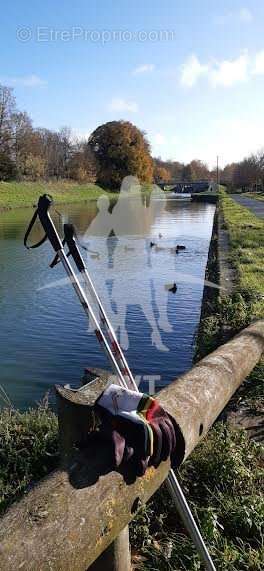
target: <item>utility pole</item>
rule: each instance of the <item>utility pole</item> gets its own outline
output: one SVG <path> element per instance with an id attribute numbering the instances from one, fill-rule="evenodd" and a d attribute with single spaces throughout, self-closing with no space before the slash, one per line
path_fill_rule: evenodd
<path id="1" fill-rule="evenodd" d="M 216 180 L 218 186 L 219 184 L 219 157 L 217 154 L 217 182 Z"/>

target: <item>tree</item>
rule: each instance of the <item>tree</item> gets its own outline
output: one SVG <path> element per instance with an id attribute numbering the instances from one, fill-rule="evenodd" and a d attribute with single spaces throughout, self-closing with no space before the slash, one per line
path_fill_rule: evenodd
<path id="1" fill-rule="evenodd" d="M 43 129 L 37 129 L 36 132 L 38 139 L 38 153 L 45 162 L 45 178 L 51 178 L 56 177 L 57 179 L 67 176 L 67 165 L 71 152 L 70 133 L 69 129 L 65 128 L 58 132 L 41 128 Z"/>
<path id="2" fill-rule="evenodd" d="M 192 175 L 192 169 L 190 164 L 186 164 L 188 165 L 185 165 L 182 171 L 182 181 L 187 182 L 191 182 L 193 180 Z"/>
<path id="3" fill-rule="evenodd" d="M 8 180 L 13 179 L 15 178 L 17 173 L 16 169 L 16 165 L 7 152 L 4 152 L 0 150 L 0 180 Z"/>
<path id="4" fill-rule="evenodd" d="M 69 177 L 80 182 L 87 182 L 92 183 L 96 182 L 97 171 L 95 158 L 92 152 L 90 147 L 86 144 L 81 144 L 77 145 L 68 164 L 68 171 Z"/>
<path id="5" fill-rule="evenodd" d="M 243 188 L 249 187 L 257 182 L 260 175 L 260 172 L 258 162 L 254 156 L 250 156 L 242 161 L 236 165 L 236 167 L 234 171 L 233 180 L 234 185 L 238 188 Z"/>
<path id="6" fill-rule="evenodd" d="M 112 121 L 98 127 L 89 138 L 88 143 L 96 158 L 98 166 L 97 180 L 102 186 L 114 189 L 120 188 L 121 183 L 124 177 L 128 175 L 134 175 L 138 177 L 142 183 L 151 183 L 153 175 L 153 163 L 150 154 L 150 146 L 143 132 L 131 123 L 126 121 Z"/>
<path id="7" fill-rule="evenodd" d="M 177 181 L 178 180 L 182 180 L 182 176 L 184 167 L 184 164 L 177 161 L 172 161 L 174 162 L 169 161 L 167 164 L 166 169 L 167 167 L 169 171 L 170 170 L 172 178 Z"/>
<path id="8" fill-rule="evenodd" d="M 154 166 L 157 167 L 164 168 L 169 174 L 169 180 L 177 181 L 181 181 L 182 179 L 182 174 L 184 166 L 183 164 L 177 161 L 170 161 L 172 160 L 164 161 L 159 157 L 153 159 L 154 163 Z"/>
<path id="9" fill-rule="evenodd" d="M 68 172 L 68 163 L 70 159 L 72 151 L 71 134 L 71 130 L 68 126 L 63 126 L 60 130 L 58 134 L 58 141 L 60 161 L 59 172 L 59 176 L 63 177 L 67 176 Z"/>
<path id="10" fill-rule="evenodd" d="M 191 174 L 191 181 L 207 180 L 210 176 L 209 170 L 207 165 L 205 163 L 200 160 L 192 160 L 189 166 L 190 166 Z"/>
<path id="11" fill-rule="evenodd" d="M 255 184 L 255 190 L 262 190 L 263 192 L 264 186 L 264 151 L 262 148 L 257 154 L 252 157 L 255 162 L 257 169 L 257 174 Z"/>
<path id="12" fill-rule="evenodd" d="M 12 137 L 12 117 L 15 110 L 15 99 L 11 89 L 7 87 L 0 85 L 0 151 L 9 153 L 11 149 Z"/>
<path id="13" fill-rule="evenodd" d="M 227 164 L 221 172 L 220 175 L 220 179 L 222 184 L 231 186 L 233 185 L 234 175 L 237 165 L 236 163 L 230 163 L 232 164 Z"/>
<path id="14" fill-rule="evenodd" d="M 185 165 L 184 166 L 182 170 L 182 180 L 188 182 L 192 182 L 197 181 L 206 180 L 210 178 L 210 175 L 209 170 L 206 164 L 199 160 L 192 160 L 189 164 Z"/>
<path id="15" fill-rule="evenodd" d="M 17 171 L 17 175 L 20 177 L 24 175 L 25 165 L 27 158 L 32 151 L 32 138 L 33 132 L 32 123 L 30 118 L 27 113 L 23 112 L 16 112 L 12 114 L 12 142 L 11 146 L 12 152 L 13 157 L 16 164 Z"/>
<path id="16" fill-rule="evenodd" d="M 168 182 L 171 178 L 170 172 L 165 168 L 160 166 L 155 165 L 154 168 L 154 182 L 158 183 L 163 182 Z"/>
<path id="17" fill-rule="evenodd" d="M 44 159 L 43 159 L 39 156 L 35 156 L 31 154 L 28 154 L 25 159 L 23 172 L 24 176 L 28 177 L 30 180 L 34 180 L 34 181 L 44 177 L 45 171 L 45 164 Z"/>
<path id="18" fill-rule="evenodd" d="M 7 180 L 16 176 L 16 166 L 12 156 L 12 116 L 15 110 L 15 100 L 12 93 L 12 90 L 7 87 L 0 85 L 0 180 Z"/>

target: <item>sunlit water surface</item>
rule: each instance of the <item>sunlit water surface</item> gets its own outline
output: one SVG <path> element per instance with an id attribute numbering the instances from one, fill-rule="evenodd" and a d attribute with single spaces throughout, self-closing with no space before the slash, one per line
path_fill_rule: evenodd
<path id="1" fill-rule="evenodd" d="M 91 251 L 98 252 L 99 258 L 83 251 L 87 260 L 91 275 L 105 303 L 119 335 L 121 324 L 122 343 L 129 346 L 125 353 L 133 373 L 142 376 L 157 376 L 157 388 L 168 383 L 191 366 L 194 340 L 200 316 L 204 277 L 215 207 L 209 204 L 182 202 L 167 198 L 151 207 L 145 202 L 139 212 L 132 199 L 127 199 L 126 206 L 130 222 L 125 232 L 121 224 L 118 238 L 112 233 L 106 242 L 103 232 L 98 231 L 96 202 L 59 207 L 61 218 L 53 211 L 57 227 L 61 233 L 63 221 L 74 222 L 81 243 L 85 243 Z M 71 285 L 60 281 L 66 278 L 61 263 L 51 271 L 49 264 L 53 255 L 49 243 L 36 250 L 27 251 L 23 246 L 23 235 L 32 213 L 30 209 L 21 209 L 0 214 L 0 383 L 14 405 L 23 408 L 34 405 L 56 383 L 70 383 L 77 386 L 85 366 L 109 367 L 93 333 L 87 331 L 87 320 Z M 176 255 L 169 250 L 178 243 L 186 245 L 186 250 Z M 166 286 L 176 281 L 178 288 L 176 294 L 167 291 Z M 151 240 L 163 249 L 150 248 Z M 33 239 L 40 238 L 40 229 L 36 230 Z M 148 384 L 144 381 L 140 388 L 148 389 Z M 56 287 L 45 287 L 55 282 Z"/>

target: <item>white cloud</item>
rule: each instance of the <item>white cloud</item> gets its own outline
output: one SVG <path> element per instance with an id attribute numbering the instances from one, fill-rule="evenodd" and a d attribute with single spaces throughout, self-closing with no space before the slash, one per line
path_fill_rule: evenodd
<path id="1" fill-rule="evenodd" d="M 133 70 L 133 74 L 140 74 L 151 73 L 155 68 L 154 64 L 142 64 Z"/>
<path id="2" fill-rule="evenodd" d="M 220 153 L 220 163 L 224 164 L 235 161 L 239 161 L 254 152 L 258 149 L 263 147 L 263 138 L 264 122 L 261 118 L 258 122 L 251 117 L 247 118 L 234 117 L 228 118 L 224 117 L 218 118 L 212 126 L 214 134 L 213 139 L 209 142 L 208 137 L 205 143 L 203 150 L 203 155 L 211 165 L 215 162 L 216 155 Z M 228 132 L 228 138 L 226 135 Z"/>
<path id="3" fill-rule="evenodd" d="M 172 141 L 172 136 L 164 131 L 166 139 L 166 144 L 162 146 L 155 145 L 154 137 L 150 137 L 153 150 L 153 156 L 160 156 L 165 160 L 178 160 L 187 163 L 197 156 L 207 163 L 210 168 L 214 168 L 216 164 L 216 158 L 218 154 L 221 168 L 227 163 L 239 161 L 263 147 L 264 118 L 255 119 L 256 115 L 254 114 L 247 117 L 234 116 L 228 117 L 224 114 L 216 118 L 209 119 L 209 123 L 194 133 L 191 124 L 188 124 L 184 133 L 179 136 L 178 144 Z"/>
<path id="4" fill-rule="evenodd" d="M 112 99 L 108 106 L 109 111 L 122 112 L 127 112 L 136 113 L 138 110 L 138 106 L 136 102 L 130 100 L 126 100 L 122 98 L 116 98 Z"/>
<path id="5" fill-rule="evenodd" d="M 11 86 L 15 86 L 34 87 L 42 87 L 46 85 L 47 85 L 47 81 L 46 81 L 42 79 L 38 76 L 34 74 L 27 76 L 4 78 L 0 80 Z"/>
<path id="6" fill-rule="evenodd" d="M 208 70 L 207 65 L 202 65 L 196 55 L 192 54 L 181 67 L 181 72 L 180 81 L 182 86 L 187 87 L 193 87 L 201 76 L 207 74 Z"/>
<path id="7" fill-rule="evenodd" d="M 180 82 L 182 86 L 191 88 L 194 87 L 201 77 L 205 77 L 210 85 L 214 87 L 220 86 L 228 88 L 238 83 L 247 81 L 253 73 L 257 74 L 264 73 L 264 51 L 256 55 L 255 58 L 254 70 L 252 69 L 253 61 L 246 51 L 236 58 L 232 59 L 227 59 L 220 61 L 214 61 L 203 63 L 201 63 L 196 55 L 191 55 L 181 67 L 181 71 Z"/>
<path id="8" fill-rule="evenodd" d="M 253 70 L 252 71 L 253 75 L 263 75 L 264 73 L 264 50 L 263 50 L 259 52 L 255 55 Z"/>
<path id="9" fill-rule="evenodd" d="M 239 17 L 241 21 L 247 23 L 252 21 L 253 20 L 253 16 L 251 11 L 248 8 L 244 7 L 240 9 L 239 13 Z"/>
<path id="10" fill-rule="evenodd" d="M 250 61 L 247 52 L 235 59 L 231 60 L 224 60 L 221 62 L 216 62 L 209 70 L 209 79 L 210 83 L 214 86 L 219 86 L 229 87 L 235 84 L 235 83 L 247 81 L 249 76 L 249 65 Z"/>

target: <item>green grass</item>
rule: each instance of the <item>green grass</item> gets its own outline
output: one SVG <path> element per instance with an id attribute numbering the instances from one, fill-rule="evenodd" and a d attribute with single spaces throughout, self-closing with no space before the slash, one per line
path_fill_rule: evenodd
<path id="1" fill-rule="evenodd" d="M 261 445 L 249 441 L 244 432 L 228 428 L 219 422 L 210 432 L 206 439 L 198 446 L 180 470 L 179 478 L 184 491 L 202 530 L 203 535 L 210 549 L 217 569 L 224 571 L 262 571 L 264 564 L 264 498 L 262 492 L 264 473 Z M 203 568 L 196 551 L 180 522 L 173 503 L 163 488 L 137 516 L 131 527 L 130 534 L 132 543 L 137 554 L 138 568 L 143 571 L 175 571 L 186 570 L 195 571 Z"/>
<path id="2" fill-rule="evenodd" d="M 264 274 L 263 270 L 264 240 L 264 221 L 258 218 L 246 208 L 236 204 L 225 192 L 220 193 L 220 206 L 223 214 L 225 227 L 228 231 L 230 242 L 230 251 L 229 256 L 231 264 L 235 270 L 236 282 L 233 293 L 229 295 L 222 295 L 215 298 L 208 314 L 202 319 L 198 338 L 197 357 L 201 358 L 228 340 L 242 329 L 251 323 L 254 318 L 264 318 Z M 249 382 L 245 383 L 237 393 L 235 398 L 239 399 L 242 391 L 245 402 L 254 410 L 256 404 L 251 393 L 250 386 L 254 387 L 258 398 L 264 399 L 263 385 L 264 371 L 264 363 L 261 363 L 250 375 Z"/>
<path id="3" fill-rule="evenodd" d="M 58 426 L 57 417 L 47 406 L 41 405 L 37 409 L 33 409 L 23 413 L 11 408 L 5 408 L 0 411 L 0 513 L 4 511 L 13 501 L 17 499 L 31 487 L 33 483 L 42 478 L 58 464 Z"/>
<path id="4" fill-rule="evenodd" d="M 263 458 L 263 445 L 250 441 L 243 430 L 235 430 L 218 422 L 180 470 L 180 477 L 184 490 L 201 527 L 205 539 L 210 548 L 217 569 L 225 571 L 261 571 L 264 567 L 264 502 L 262 490 L 264 481 Z M 262 277 L 264 238 L 264 223 L 243 207 L 238 205 L 224 193 L 220 191 L 220 203 L 230 238 L 230 259 L 236 271 L 237 283 L 233 295 L 217 297 L 210 301 L 210 310 L 201 321 L 196 358 L 200 358 L 212 351 L 250 323 L 254 317 L 263 317 L 264 310 L 263 301 L 264 285 Z M 193 545 L 177 518 L 172 502 L 164 490 L 158 492 L 132 525 L 131 534 L 140 571 L 195 571 L 203 568 Z M 233 398 L 229 406 L 233 410 L 240 409 L 241 401 L 253 415 L 263 414 L 264 400 L 264 363 L 260 362 Z M 217 267 L 212 267 L 211 272 L 217 272 Z"/>
<path id="5" fill-rule="evenodd" d="M 237 273 L 237 278 L 238 286 L 243 290 L 254 293 L 255 297 L 255 302 L 251 309 L 252 313 L 252 317 L 264 317 L 264 266 L 263 262 L 264 258 L 264 221 L 258 218 L 246 208 L 237 204 L 229 197 L 225 193 L 221 193 L 221 205 L 226 227 L 228 231 L 230 240 L 230 258 Z"/>
<path id="6" fill-rule="evenodd" d="M 95 184 L 79 184 L 72 181 L 60 180 L 61 181 L 39 182 L 6 182 L 0 181 L 0 209 L 11 209 L 21 207 L 29 207 L 36 204 L 40 195 L 46 193 L 51 194 L 57 204 L 66 204 L 91 200 L 95 200 L 104 193 L 111 199 L 116 199 L 118 193 L 106 190 Z M 153 188 L 152 185 L 142 185 L 142 195 L 149 196 Z"/>
<path id="7" fill-rule="evenodd" d="M 0 182 L 0 208 L 7 208 L 26 207 L 31 206 L 36 203 L 40 194 L 47 193 L 52 195 L 56 203 L 70 203 L 89 200 L 98 198 L 101 194 L 107 192 L 95 184 L 82 184 L 66 181 L 54 181 L 52 182 Z M 116 193 L 106 193 L 114 197 Z"/>

